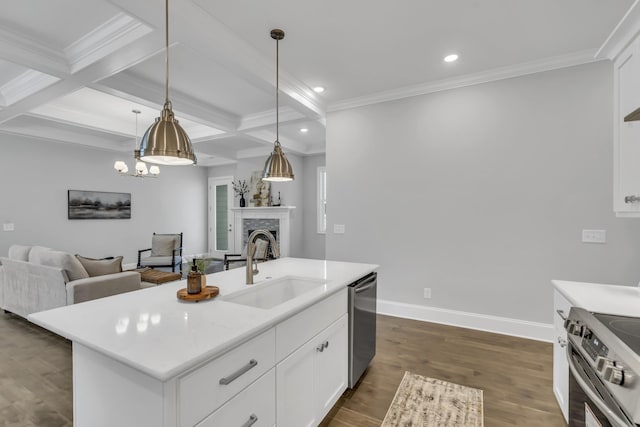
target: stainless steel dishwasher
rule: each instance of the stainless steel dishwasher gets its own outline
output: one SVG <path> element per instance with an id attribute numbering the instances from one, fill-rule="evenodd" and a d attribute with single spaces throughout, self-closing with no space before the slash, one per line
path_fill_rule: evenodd
<path id="1" fill-rule="evenodd" d="M 349 285 L 348 299 L 349 305 L 349 388 L 353 388 L 369 365 L 375 354 L 376 348 L 376 313 L 377 291 L 377 273 L 374 272 Z"/>

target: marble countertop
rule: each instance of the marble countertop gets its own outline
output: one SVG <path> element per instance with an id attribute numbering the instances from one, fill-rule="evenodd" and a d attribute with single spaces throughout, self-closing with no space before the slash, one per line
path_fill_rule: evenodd
<path id="1" fill-rule="evenodd" d="M 29 320 L 45 328 L 163 381 L 171 378 L 206 360 L 216 356 L 266 330 L 283 320 L 336 292 L 363 276 L 375 270 L 378 265 L 306 259 L 284 258 L 259 264 L 260 273 L 254 277 L 255 285 L 245 285 L 245 268 L 240 268 L 208 275 L 206 284 L 220 287 L 220 297 L 196 303 L 178 300 L 175 293 L 186 286 L 186 281 L 171 282 L 150 288 L 31 314 Z M 324 284 L 306 293 L 270 309 L 262 309 L 223 301 L 224 297 L 252 286 L 257 287 L 282 276 L 295 276 L 323 280 Z"/>
<path id="2" fill-rule="evenodd" d="M 580 307 L 592 312 L 629 316 L 640 317 L 640 289 L 635 286 L 627 286 L 556 280 L 551 281 L 555 288 L 574 306 Z"/>

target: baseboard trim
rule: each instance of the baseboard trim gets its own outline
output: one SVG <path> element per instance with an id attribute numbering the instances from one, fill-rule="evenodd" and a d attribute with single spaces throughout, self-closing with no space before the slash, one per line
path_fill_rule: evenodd
<path id="1" fill-rule="evenodd" d="M 377 303 L 377 309 L 379 314 L 410 319 L 443 324 L 525 338 L 539 341 L 552 342 L 554 335 L 554 324 L 547 324 L 502 317 L 424 306 L 379 299 Z"/>

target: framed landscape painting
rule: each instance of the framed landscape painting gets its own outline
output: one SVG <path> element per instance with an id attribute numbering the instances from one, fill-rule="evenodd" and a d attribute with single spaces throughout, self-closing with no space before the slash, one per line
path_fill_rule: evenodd
<path id="1" fill-rule="evenodd" d="M 68 190 L 68 219 L 131 219 L 131 193 L 126 193 L 104 192 L 94 191 Z"/>

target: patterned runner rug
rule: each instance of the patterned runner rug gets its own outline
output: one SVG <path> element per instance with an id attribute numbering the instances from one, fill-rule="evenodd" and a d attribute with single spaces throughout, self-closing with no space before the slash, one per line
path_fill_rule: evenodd
<path id="1" fill-rule="evenodd" d="M 482 390 L 472 388 L 407 372 L 406 371 L 403 379 L 388 410 L 381 427 L 483 427 L 483 394 Z"/>

